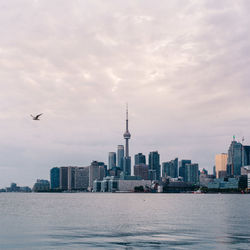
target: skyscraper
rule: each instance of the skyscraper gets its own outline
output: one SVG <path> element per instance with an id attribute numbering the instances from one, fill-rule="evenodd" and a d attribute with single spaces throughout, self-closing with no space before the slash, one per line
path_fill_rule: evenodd
<path id="1" fill-rule="evenodd" d="M 108 167 L 109 170 L 115 168 L 116 166 L 116 153 L 114 152 L 109 152 Z"/>
<path id="2" fill-rule="evenodd" d="M 148 160 L 149 166 L 149 170 L 155 170 L 156 174 L 156 180 L 160 180 L 161 174 L 160 157 L 159 153 L 157 152 L 159 151 L 154 151 L 149 153 L 149 162 Z"/>
<path id="3" fill-rule="evenodd" d="M 78 167 L 80 168 L 76 168 L 75 173 L 75 188 L 78 190 L 86 190 L 88 188 L 89 184 L 89 167 Z"/>
<path id="4" fill-rule="evenodd" d="M 243 149 L 243 159 L 244 165 L 242 166 L 249 166 L 250 164 L 250 146 L 245 146 L 244 144 Z"/>
<path id="5" fill-rule="evenodd" d="M 135 155 L 135 161 L 134 165 L 145 164 L 146 164 L 146 159 L 145 155 L 141 154 L 143 153 L 139 153 Z"/>
<path id="6" fill-rule="evenodd" d="M 93 161 L 89 167 L 89 189 L 92 190 L 93 188 L 93 182 L 96 180 L 103 180 L 103 179 L 105 176 L 105 167 L 104 163 L 96 161 Z"/>
<path id="7" fill-rule="evenodd" d="M 126 130 L 123 136 L 124 136 L 125 142 L 125 156 L 123 162 L 123 168 L 125 175 L 131 175 L 131 157 L 129 155 L 129 140 L 131 137 L 131 135 L 128 129 L 128 108 L 127 106 L 126 115 Z"/>
<path id="8" fill-rule="evenodd" d="M 118 145 L 117 150 L 117 165 L 123 172 L 123 166 L 124 150 L 124 146 L 122 145 Z"/>
<path id="9" fill-rule="evenodd" d="M 162 177 L 166 177 L 168 176 L 174 178 L 178 177 L 178 158 L 175 158 L 177 159 L 167 162 L 163 162 L 162 165 Z"/>
<path id="10" fill-rule="evenodd" d="M 227 169 L 227 167 L 228 155 L 225 153 L 221 153 L 223 154 L 218 154 L 215 156 L 215 160 L 216 174 L 216 178 L 220 178 L 218 177 L 222 175 L 221 174 L 222 171 L 226 173 Z"/>
<path id="11" fill-rule="evenodd" d="M 67 190 L 68 188 L 68 167 L 60 167 L 60 189 L 63 190 Z"/>
<path id="12" fill-rule="evenodd" d="M 242 145 L 240 142 L 236 142 L 234 139 L 231 143 L 231 144 L 228 151 L 228 159 L 227 164 L 228 174 L 236 176 L 239 176 L 241 172 L 241 168 L 243 164 L 242 163 Z"/>
<path id="13" fill-rule="evenodd" d="M 148 169 L 148 165 L 144 164 L 145 163 L 141 163 L 134 166 L 134 176 L 140 176 L 143 180 L 147 180 L 149 179 L 148 174 L 149 173 Z"/>
<path id="14" fill-rule="evenodd" d="M 186 164 L 185 167 L 185 177 L 184 181 L 189 182 L 194 184 L 198 183 L 199 178 L 198 173 L 198 164 L 194 163 L 192 164 Z"/>
<path id="15" fill-rule="evenodd" d="M 187 164 L 191 164 L 191 160 L 181 160 L 179 164 L 179 176 L 184 178 L 182 179 L 185 180 L 185 165 Z"/>
<path id="16" fill-rule="evenodd" d="M 75 188 L 75 172 L 77 167 L 70 167 L 72 166 L 68 167 L 68 190 L 74 190 Z"/>
<path id="17" fill-rule="evenodd" d="M 53 189 L 59 189 L 60 185 L 60 169 L 57 167 L 55 167 L 51 169 L 50 172 L 50 188 Z"/>

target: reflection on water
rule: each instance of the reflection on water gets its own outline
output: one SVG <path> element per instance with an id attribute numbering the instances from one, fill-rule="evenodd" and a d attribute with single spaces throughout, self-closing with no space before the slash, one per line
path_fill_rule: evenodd
<path id="1" fill-rule="evenodd" d="M 135 249 L 139 248 L 160 249 L 248 249 L 250 242 L 250 195 L 225 195 L 165 194 L 101 194 L 89 193 L 67 194 L 7 194 L 0 194 L 0 249 L 93 249 L 97 248 L 118 249 Z"/>

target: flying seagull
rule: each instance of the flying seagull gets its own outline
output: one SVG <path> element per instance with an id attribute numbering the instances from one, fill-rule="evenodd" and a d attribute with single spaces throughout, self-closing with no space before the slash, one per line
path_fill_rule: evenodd
<path id="1" fill-rule="evenodd" d="M 34 119 L 32 120 L 39 120 L 39 117 L 44 113 L 40 113 L 42 114 L 39 114 L 35 116 L 34 117 L 31 113 L 31 117 Z"/>

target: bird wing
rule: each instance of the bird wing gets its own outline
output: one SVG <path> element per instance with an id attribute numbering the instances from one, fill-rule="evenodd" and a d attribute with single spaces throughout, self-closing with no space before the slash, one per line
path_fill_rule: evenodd
<path id="1" fill-rule="evenodd" d="M 38 118 L 43 114 L 43 113 L 39 114 L 35 117 Z"/>

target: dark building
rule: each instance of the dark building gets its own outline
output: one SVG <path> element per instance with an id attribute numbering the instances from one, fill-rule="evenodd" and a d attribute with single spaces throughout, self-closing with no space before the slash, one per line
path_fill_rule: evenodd
<path id="1" fill-rule="evenodd" d="M 148 172 L 148 179 L 152 181 L 157 180 L 156 175 L 156 170 L 153 170 L 149 169 Z"/>
<path id="2" fill-rule="evenodd" d="M 68 167 L 60 167 L 60 189 L 63 190 L 67 190 L 68 188 Z"/>
<path id="3" fill-rule="evenodd" d="M 35 192 L 45 192 L 49 191 L 50 188 L 50 184 L 48 180 L 44 180 L 38 179 L 34 185 L 32 189 Z"/>
<path id="4" fill-rule="evenodd" d="M 199 175 L 198 173 L 199 169 L 198 164 L 194 163 L 192 164 L 186 164 L 185 167 L 185 176 L 184 180 L 185 182 L 189 182 L 195 184 L 199 182 Z"/>
<path id="5" fill-rule="evenodd" d="M 109 152 L 108 165 L 108 169 L 112 169 L 112 168 L 116 167 L 116 153 L 114 152 Z"/>
<path id="6" fill-rule="evenodd" d="M 53 189 L 59 189 L 60 187 L 60 169 L 57 167 L 55 167 L 51 169 L 50 172 L 50 188 Z"/>
<path id="7" fill-rule="evenodd" d="M 155 170 L 156 174 L 156 180 L 160 180 L 161 174 L 160 157 L 159 153 L 157 152 L 159 151 L 154 151 L 149 153 L 149 170 Z"/>
<path id="8" fill-rule="evenodd" d="M 125 175 L 131 175 L 131 157 L 129 156 L 125 156 L 123 159 L 123 166 Z"/>
<path id="9" fill-rule="evenodd" d="M 247 189 L 248 185 L 248 179 L 247 175 L 242 175 L 238 177 L 239 182 L 238 186 L 239 184 L 239 190 L 243 190 Z"/>
<path id="10" fill-rule="evenodd" d="M 119 169 L 123 171 L 123 166 L 124 150 L 124 146 L 122 145 L 118 145 L 117 150 L 117 165 Z"/>
<path id="11" fill-rule="evenodd" d="M 143 163 L 141 163 L 134 166 L 134 175 L 136 176 L 140 176 L 142 180 L 143 178 L 143 180 L 147 180 L 149 179 L 148 174 L 149 170 L 148 172 L 149 169 L 147 165 Z"/>
<path id="12" fill-rule="evenodd" d="M 220 170 L 222 171 L 218 171 L 218 178 L 220 179 L 224 178 L 228 176 L 227 173 L 227 171 Z"/>
<path id="13" fill-rule="evenodd" d="M 176 160 L 172 160 L 168 162 L 163 162 L 162 165 L 162 177 L 168 177 L 168 176 L 173 178 L 177 178 L 178 176 L 178 158 L 174 159 Z"/>
<path id="14" fill-rule="evenodd" d="M 243 146 L 243 151 L 244 155 L 243 153 L 244 166 L 249 166 L 250 164 L 250 146 Z"/>
<path id="15" fill-rule="evenodd" d="M 179 176 L 183 178 L 184 181 L 185 179 L 185 165 L 187 164 L 191 164 L 191 160 L 181 160 L 179 164 Z"/>
<path id="16" fill-rule="evenodd" d="M 75 181 L 76 177 L 76 175 L 75 175 L 77 167 L 75 167 L 69 166 L 68 169 L 68 190 L 72 190 L 76 189 Z"/>
<path id="17" fill-rule="evenodd" d="M 216 168 L 217 167 L 213 166 L 213 175 L 216 176 Z"/>
<path id="18" fill-rule="evenodd" d="M 110 176 L 119 177 L 122 171 L 120 168 L 116 167 L 113 168 L 109 170 L 108 169 L 107 176 Z"/>
<path id="19" fill-rule="evenodd" d="M 141 154 L 143 153 L 139 153 L 135 155 L 135 164 L 134 165 L 142 164 L 146 164 L 146 159 L 145 155 Z"/>
<path id="20" fill-rule="evenodd" d="M 229 176 L 239 176 L 241 172 L 241 168 L 243 164 L 242 163 L 242 145 L 240 142 L 232 141 L 228 151 L 228 164 L 227 169 Z"/>
<path id="21" fill-rule="evenodd" d="M 164 183 L 163 184 L 163 192 L 172 193 L 176 193 L 189 192 L 194 190 L 195 188 L 195 186 L 191 183 L 184 182 L 179 180 L 171 182 L 167 181 Z"/>

